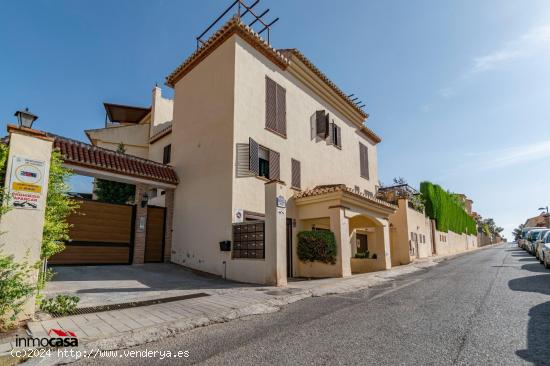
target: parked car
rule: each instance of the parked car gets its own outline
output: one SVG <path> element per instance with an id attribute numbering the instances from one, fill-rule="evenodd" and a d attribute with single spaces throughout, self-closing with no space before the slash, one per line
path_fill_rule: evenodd
<path id="1" fill-rule="evenodd" d="M 538 239 L 534 242 L 533 247 L 534 254 L 536 258 L 540 260 L 541 254 L 541 249 L 544 244 L 545 244 L 547 239 L 550 238 L 549 233 L 550 235 L 550 229 L 541 232 Z"/>
<path id="2" fill-rule="evenodd" d="M 540 229 L 536 229 L 530 230 L 527 236 L 526 249 L 529 253 L 534 255 L 534 245 L 535 243 L 539 238 L 541 234 L 544 230 L 548 230 L 545 228 L 538 228 Z"/>
<path id="3" fill-rule="evenodd" d="M 537 229 L 537 227 L 524 227 L 522 230 L 522 231 L 518 240 L 518 247 L 519 247 L 525 250 L 526 248 L 527 240 L 527 236 L 530 230 Z"/>
<path id="4" fill-rule="evenodd" d="M 543 259 L 542 260 L 545 267 L 545 268 L 550 269 L 550 243 L 545 243 L 543 246 L 542 251 L 542 255 Z"/>

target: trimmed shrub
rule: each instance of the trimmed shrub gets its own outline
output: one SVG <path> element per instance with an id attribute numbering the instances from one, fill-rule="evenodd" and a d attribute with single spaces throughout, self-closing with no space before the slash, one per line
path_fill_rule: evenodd
<path id="1" fill-rule="evenodd" d="M 325 263 L 335 264 L 337 251 L 334 233 L 327 231 L 303 231 L 298 234 L 297 256 L 300 260 L 306 262 L 312 262 L 317 261 Z"/>
<path id="2" fill-rule="evenodd" d="M 357 252 L 354 257 L 360 259 L 368 259 L 370 255 L 370 254 L 368 250 L 364 252 Z"/>
<path id="3" fill-rule="evenodd" d="M 464 209 L 463 205 L 458 199 L 455 194 L 446 191 L 441 187 L 430 182 L 422 182 L 420 185 L 420 190 L 423 196 L 425 203 L 426 215 L 436 221 L 437 230 L 444 232 L 452 231 L 459 234 L 464 233 L 474 235 L 477 233 L 477 225 L 474 219 L 471 218 Z"/>

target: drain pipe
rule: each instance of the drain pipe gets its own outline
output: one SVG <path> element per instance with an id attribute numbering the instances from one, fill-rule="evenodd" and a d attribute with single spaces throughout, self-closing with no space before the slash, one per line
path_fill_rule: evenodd
<path id="1" fill-rule="evenodd" d="M 224 275 L 223 279 L 226 279 L 226 262 L 225 259 L 222 263 L 224 264 Z"/>

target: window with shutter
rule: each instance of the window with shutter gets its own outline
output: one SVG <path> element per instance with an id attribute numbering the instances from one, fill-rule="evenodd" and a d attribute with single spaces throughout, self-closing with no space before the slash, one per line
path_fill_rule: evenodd
<path id="1" fill-rule="evenodd" d="M 301 166 L 300 161 L 294 160 L 296 159 L 291 159 L 291 187 L 301 189 Z"/>
<path id="2" fill-rule="evenodd" d="M 249 138 L 249 170 L 255 174 L 255 175 L 259 175 L 260 171 L 259 162 L 259 146 L 257 142 L 251 138 Z"/>
<path id="3" fill-rule="evenodd" d="M 163 164 L 166 164 L 170 163 L 171 159 L 171 144 L 167 145 L 166 145 L 163 150 Z"/>
<path id="4" fill-rule="evenodd" d="M 325 110 L 319 110 L 321 111 L 316 111 L 316 133 L 320 138 L 325 139 L 329 136 L 329 114 L 324 111 Z"/>
<path id="5" fill-rule="evenodd" d="M 369 172 L 368 152 L 368 148 L 364 145 L 360 143 L 359 142 L 360 163 L 360 173 L 361 177 L 368 179 L 370 179 Z"/>
<path id="6" fill-rule="evenodd" d="M 265 127 L 270 130 L 285 137 L 286 137 L 286 90 L 268 77 L 266 75 L 266 122 Z"/>
<path id="7" fill-rule="evenodd" d="M 268 178 L 271 179 L 276 180 L 280 180 L 280 155 L 279 153 L 272 150 L 269 150 L 269 171 Z"/>
<path id="8" fill-rule="evenodd" d="M 277 132 L 286 137 L 286 91 L 284 88 L 277 84 L 276 93 L 276 118 L 277 126 L 276 128 Z"/>

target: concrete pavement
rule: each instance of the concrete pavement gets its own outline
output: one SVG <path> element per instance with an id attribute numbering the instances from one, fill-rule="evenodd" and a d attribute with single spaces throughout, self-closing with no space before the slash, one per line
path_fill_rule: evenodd
<path id="1" fill-rule="evenodd" d="M 276 364 L 310 365 L 324 364 L 409 365 L 428 364 L 495 365 L 550 364 L 550 271 L 543 268 L 535 259 L 516 247 L 508 245 L 482 250 L 447 261 L 426 271 L 418 271 L 386 281 L 365 290 L 300 301 L 289 305 L 276 313 L 240 319 L 230 323 L 213 325 L 127 350 L 132 351 L 154 350 L 159 351 L 188 351 L 188 357 L 175 359 L 138 358 L 94 359 L 82 359 L 78 365 L 100 365 L 106 362 L 123 365 L 178 364 L 203 364 L 208 365 L 237 364 L 241 365 Z"/>

